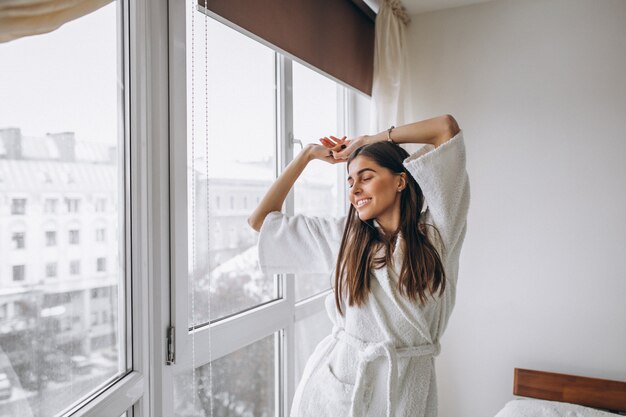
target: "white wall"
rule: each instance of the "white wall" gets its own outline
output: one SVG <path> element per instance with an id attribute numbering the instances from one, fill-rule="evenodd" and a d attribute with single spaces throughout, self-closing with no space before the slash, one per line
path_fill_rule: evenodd
<path id="1" fill-rule="evenodd" d="M 626 115 L 626 0 L 499 0 L 491 2 L 412 16 L 409 32 L 414 99 L 415 121 L 450 112 L 464 130 L 472 195 L 467 236 L 461 257 L 457 304 L 442 342 L 442 353 L 437 359 L 440 417 L 491 417 L 512 398 L 513 367 L 533 369 L 626 381 Z"/>

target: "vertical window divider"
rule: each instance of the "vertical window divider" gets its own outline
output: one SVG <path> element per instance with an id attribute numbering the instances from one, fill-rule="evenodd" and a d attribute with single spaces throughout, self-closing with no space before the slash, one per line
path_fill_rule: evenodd
<path id="1" fill-rule="evenodd" d="M 287 416 L 295 388 L 295 291 L 294 274 L 282 274 L 279 279 L 279 288 L 283 289 L 281 295 L 289 309 L 289 320 L 286 329 L 281 329 L 282 343 L 278 343 L 277 361 L 276 359 L 277 372 L 276 391 L 277 417 Z M 276 54 L 277 72 L 277 94 L 276 98 L 277 110 L 277 130 L 277 176 L 281 173 L 293 158 L 294 154 L 293 103 L 293 83 L 292 60 L 281 54 Z M 294 215 L 294 188 L 291 189 L 285 201 L 285 212 L 289 215 Z"/>

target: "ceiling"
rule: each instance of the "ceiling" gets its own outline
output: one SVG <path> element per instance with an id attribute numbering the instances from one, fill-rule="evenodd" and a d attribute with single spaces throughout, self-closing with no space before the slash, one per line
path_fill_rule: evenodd
<path id="1" fill-rule="evenodd" d="M 495 0 L 401 0 L 408 14 L 411 15 L 427 12 L 470 5 Z M 377 13 L 379 8 L 379 5 L 382 0 L 364 0 L 365 3 Z"/>

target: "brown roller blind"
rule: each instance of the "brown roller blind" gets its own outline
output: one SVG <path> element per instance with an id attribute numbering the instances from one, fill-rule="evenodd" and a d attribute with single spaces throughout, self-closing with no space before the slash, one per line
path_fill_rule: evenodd
<path id="1" fill-rule="evenodd" d="M 374 38 L 374 22 L 350 0 L 248 0 L 197 0 L 201 9 L 206 8 L 227 20 L 315 67 L 371 96 L 373 74 Z"/>

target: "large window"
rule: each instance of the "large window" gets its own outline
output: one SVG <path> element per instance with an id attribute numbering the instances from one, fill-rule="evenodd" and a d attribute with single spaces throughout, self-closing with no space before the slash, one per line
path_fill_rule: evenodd
<path id="1" fill-rule="evenodd" d="M 214 15 L 205 15 L 193 2 L 187 2 L 186 18 L 175 17 L 170 21 L 174 39 L 184 38 L 187 46 L 174 51 L 170 82 L 173 135 L 177 140 L 170 146 L 171 184 L 176 185 L 171 191 L 172 326 L 168 351 L 171 369 L 163 374 L 172 376 L 173 392 L 167 393 L 162 403 L 165 414 L 184 416 L 230 415 L 234 412 L 244 415 L 288 415 L 293 393 L 305 362 L 319 340 L 331 332 L 323 301 L 329 295 L 331 277 L 311 274 L 264 276 L 258 265 L 257 234 L 247 223 L 247 219 L 277 176 L 305 145 L 327 135 L 351 136 L 364 133 L 367 117 L 354 117 L 358 93 L 353 91 Z M 343 216 L 346 212 L 345 165 L 312 161 L 286 200 L 283 211 L 291 215 Z"/>
<path id="2" fill-rule="evenodd" d="M 193 291 L 194 305 L 190 304 L 190 326 L 208 322 L 210 296 L 212 320 L 218 319 L 258 305 L 278 297 L 277 281 L 272 277 L 263 277 L 255 262 L 255 234 L 246 221 L 253 208 L 252 202 L 263 193 L 275 176 L 275 160 L 276 55 L 274 51 L 212 19 L 207 20 L 207 45 L 204 36 L 205 22 L 203 16 L 196 12 L 194 49 L 188 53 L 188 139 L 187 143 L 188 163 L 188 189 L 189 289 Z M 205 51 L 209 55 L 205 67 Z M 224 206 L 218 201 L 228 201 Z"/>
<path id="3" fill-rule="evenodd" d="M 55 31 L 0 44 L 0 61 L 2 65 L 0 112 L 0 271 L 0 384 L 0 415 L 44 417 L 63 414 L 110 387 L 128 372 L 126 293 L 126 196 L 126 151 L 123 49 L 122 4 L 114 1 L 101 9 L 66 24 Z M 78 225 L 92 225 L 94 218 L 85 202 L 92 202 L 103 223 L 113 225 L 117 233 L 110 233 L 106 248 L 97 247 L 93 239 L 81 238 Z M 95 299 L 91 296 L 96 289 L 106 295 Z M 107 205 L 101 195 L 112 196 Z M 118 259 L 116 264 L 105 259 Z"/>

